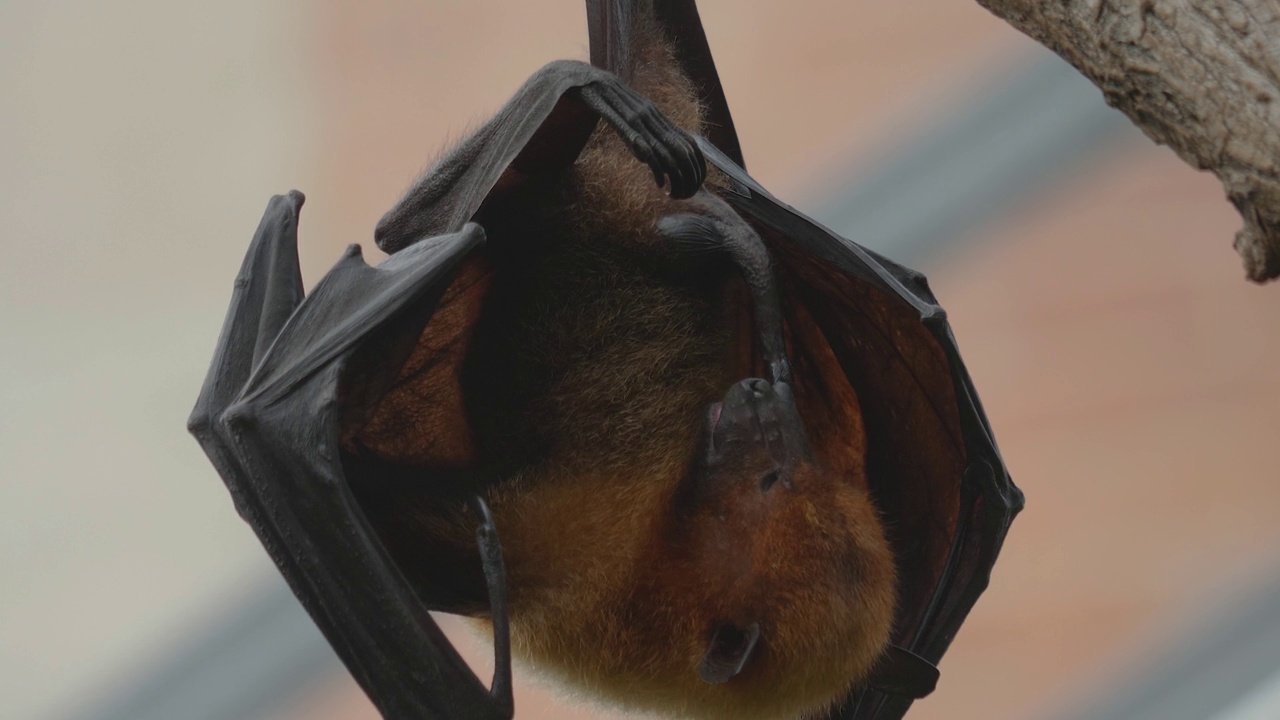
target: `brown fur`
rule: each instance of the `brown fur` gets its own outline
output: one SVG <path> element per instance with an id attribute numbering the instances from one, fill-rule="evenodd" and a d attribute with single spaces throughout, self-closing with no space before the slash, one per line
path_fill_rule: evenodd
<path id="1" fill-rule="evenodd" d="M 682 507 L 678 499 L 697 448 L 704 411 L 737 379 L 736 349 L 748 341 L 728 299 L 741 291 L 653 270 L 642 259 L 662 251 L 653 226 L 660 217 L 690 207 L 667 197 L 611 129 L 599 129 L 564 184 L 529 199 L 528 210 L 509 225 L 489 227 L 493 266 L 470 266 L 466 289 L 447 295 L 397 382 L 357 437 L 360 446 L 386 458 L 421 466 L 455 467 L 478 456 L 497 459 L 503 480 L 487 492 L 507 558 L 514 651 L 535 666 L 626 707 L 703 718 L 791 718 L 832 704 L 869 670 L 887 640 L 894 607 L 894 567 L 878 516 L 866 493 L 858 400 L 831 358 L 816 350 L 806 365 L 797 365 L 797 394 L 820 464 L 802 468 L 790 487 L 764 495 L 749 477 L 714 509 Z M 384 537 L 397 557 L 445 547 L 472 554 L 474 520 L 458 508 L 436 506 L 390 509 Z M 630 83 L 679 125 L 696 133 L 703 114 L 664 41 L 651 29 L 648 42 L 637 43 Z M 705 683 L 697 670 L 718 622 L 760 623 L 762 642 L 742 673 L 723 685 Z M 474 425 L 440 434 L 441 416 L 463 417 Z M 788 330 L 809 337 L 813 329 L 802 316 Z"/>

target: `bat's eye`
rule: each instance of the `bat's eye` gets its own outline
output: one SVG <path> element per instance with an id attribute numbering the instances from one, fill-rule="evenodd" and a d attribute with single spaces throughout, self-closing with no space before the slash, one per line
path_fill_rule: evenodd
<path id="1" fill-rule="evenodd" d="M 781 480 L 781 473 L 777 468 L 768 472 L 761 478 L 760 483 L 761 491 L 767 493 Z"/>

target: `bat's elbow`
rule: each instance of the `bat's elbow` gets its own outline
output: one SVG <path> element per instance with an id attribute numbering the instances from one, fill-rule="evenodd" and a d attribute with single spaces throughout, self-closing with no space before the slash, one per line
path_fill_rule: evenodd
<path id="1" fill-rule="evenodd" d="M 388 212 L 381 218 L 375 226 L 373 238 L 376 246 L 384 252 L 391 253 L 399 249 L 393 239 L 394 235 L 394 230 L 397 223 L 391 212 Z"/>
<path id="2" fill-rule="evenodd" d="M 201 408 L 196 408 L 188 418 L 186 422 L 186 426 L 188 433 L 198 438 L 207 435 L 212 425 L 212 420 L 209 413 Z"/>
<path id="3" fill-rule="evenodd" d="M 210 403 L 202 396 L 187 419 L 186 424 L 187 431 L 203 444 L 208 439 L 217 435 L 222 412 L 219 408 L 217 403 Z"/>

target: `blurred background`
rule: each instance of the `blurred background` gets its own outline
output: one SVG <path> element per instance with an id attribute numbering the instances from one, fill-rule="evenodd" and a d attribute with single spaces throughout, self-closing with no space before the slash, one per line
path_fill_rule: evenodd
<path id="1" fill-rule="evenodd" d="M 909 718 L 1255 720 L 1280 718 L 1280 401 L 1280 288 L 1248 285 L 1230 243 L 1239 221 L 1217 182 L 1151 144 L 1070 69 L 968 0 L 702 1 L 702 14 L 752 174 L 770 190 L 858 241 L 926 271 L 951 320 L 1013 476 L 1029 497 L 987 591 L 943 662 L 940 687 Z M 0 717 L 42 720 L 364 720 L 376 715 L 288 593 L 183 424 L 204 374 L 241 257 L 269 195 L 297 187 L 309 195 L 301 227 L 304 275 L 313 284 L 349 242 L 370 246 L 372 224 L 448 141 L 461 137 L 548 59 L 586 56 L 585 17 L 579 0 L 225 0 L 215 3 L 8 0 L 0 4 L 0 534 Z M 518 718 L 588 718 L 608 714 L 560 691 L 522 683 Z M 484 643 L 452 628 L 483 668 Z"/>

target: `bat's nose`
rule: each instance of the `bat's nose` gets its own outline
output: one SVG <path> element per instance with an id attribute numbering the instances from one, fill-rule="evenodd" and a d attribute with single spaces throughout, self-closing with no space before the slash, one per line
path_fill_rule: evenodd
<path id="1" fill-rule="evenodd" d="M 772 389 L 770 383 L 762 379 L 755 378 L 742 381 L 741 385 L 747 391 L 756 399 L 763 399 L 770 390 Z"/>
<path id="2" fill-rule="evenodd" d="M 737 383 L 729 389 L 724 400 L 726 406 L 740 407 L 745 406 L 753 406 L 773 395 L 773 387 L 768 381 L 757 378 L 750 378 Z"/>

